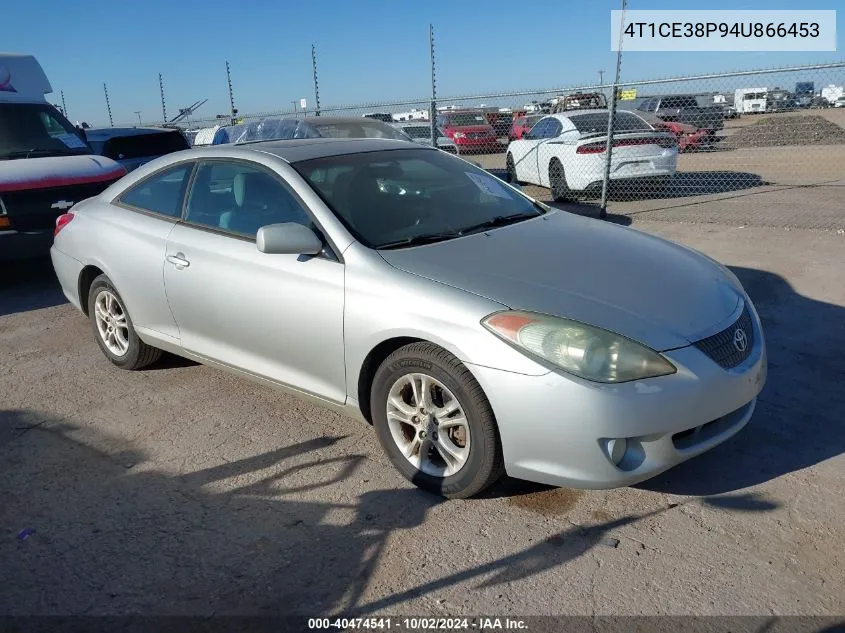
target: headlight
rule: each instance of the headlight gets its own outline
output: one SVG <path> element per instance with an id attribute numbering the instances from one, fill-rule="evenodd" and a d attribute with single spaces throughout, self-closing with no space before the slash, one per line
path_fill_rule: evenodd
<path id="1" fill-rule="evenodd" d="M 482 325 L 493 333 L 531 355 L 539 357 L 564 371 L 588 380 L 604 383 L 618 383 L 676 373 L 676 368 L 660 354 L 638 343 L 612 332 L 567 319 L 520 311 L 505 311 L 492 314 L 481 321 Z"/>
<path id="2" fill-rule="evenodd" d="M 465 134 L 461 132 L 455 132 L 454 134 L 454 138 L 458 139 L 459 138 L 464 138 L 465 136 Z"/>

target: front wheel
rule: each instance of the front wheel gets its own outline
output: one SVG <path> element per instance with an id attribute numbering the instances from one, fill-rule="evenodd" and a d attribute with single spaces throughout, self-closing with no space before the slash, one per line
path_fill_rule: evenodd
<path id="1" fill-rule="evenodd" d="M 371 394 L 373 420 L 378 439 L 394 466 L 410 481 L 422 488 L 450 498 L 466 498 L 477 494 L 495 482 L 504 471 L 501 443 L 492 409 L 483 391 L 467 368 L 456 358 L 444 350 L 430 343 L 414 343 L 399 349 L 385 360 L 375 374 Z"/>
<path id="2" fill-rule="evenodd" d="M 140 339 L 134 329 L 132 321 L 119 294 L 107 276 L 99 275 L 93 282 L 90 288 L 88 298 L 88 311 L 95 339 L 105 356 L 115 365 L 121 368 L 131 370 L 143 368 L 159 359 L 162 353 L 159 349 L 149 346 Z"/>

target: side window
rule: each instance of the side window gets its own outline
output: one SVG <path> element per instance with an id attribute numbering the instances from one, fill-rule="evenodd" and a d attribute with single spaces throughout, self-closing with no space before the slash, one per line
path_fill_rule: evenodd
<path id="1" fill-rule="evenodd" d="M 199 165 L 188 200 L 186 222 L 254 238 L 261 227 L 272 224 L 295 222 L 311 227 L 312 223 L 308 214 L 291 192 L 263 167 L 243 162 L 209 161 Z"/>
<path id="2" fill-rule="evenodd" d="M 552 138 L 556 137 L 560 135 L 563 127 L 561 122 L 556 119 L 551 119 L 552 123 L 550 125 L 548 129 L 547 138 Z"/>
<path id="3" fill-rule="evenodd" d="M 155 174 L 141 181 L 127 191 L 119 198 L 118 202 L 143 210 L 171 217 L 178 218 L 181 214 L 182 202 L 193 163 L 187 163 Z"/>

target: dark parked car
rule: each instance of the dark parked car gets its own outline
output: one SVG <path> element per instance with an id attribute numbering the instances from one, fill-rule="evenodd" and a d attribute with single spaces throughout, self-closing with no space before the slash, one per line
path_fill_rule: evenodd
<path id="1" fill-rule="evenodd" d="M 694 95 L 664 95 L 645 99 L 637 109 L 654 114 L 665 121 L 675 121 L 693 126 L 697 129 L 704 129 L 711 135 L 724 128 L 724 121 L 725 115 L 723 106 L 716 104 L 702 106 Z"/>
<path id="2" fill-rule="evenodd" d="M 773 112 L 792 111 L 799 108 L 798 102 L 793 94 L 786 90 L 775 89 L 768 92 L 766 110 L 768 112 Z"/>
<path id="3" fill-rule="evenodd" d="M 146 127 L 135 127 L 131 128 L 91 128 L 86 130 L 87 140 L 95 153 L 112 159 L 120 164 L 129 172 L 159 156 L 190 148 L 190 142 L 181 130 L 172 128 Z"/>

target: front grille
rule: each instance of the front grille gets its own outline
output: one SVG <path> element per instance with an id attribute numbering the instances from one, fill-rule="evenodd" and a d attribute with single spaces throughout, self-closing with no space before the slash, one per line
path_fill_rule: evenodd
<path id="1" fill-rule="evenodd" d="M 723 368 L 728 369 L 738 366 L 749 357 L 754 343 L 754 329 L 750 313 L 746 305 L 741 315 L 731 326 L 711 336 L 694 343 L 694 345 Z M 745 346 L 742 345 L 743 333 Z"/>
<path id="2" fill-rule="evenodd" d="M 97 195 L 107 188 L 113 181 L 100 182 L 7 192 L 0 194 L 13 228 L 20 231 L 36 231 L 54 228 L 56 218 L 69 209 L 51 208 L 53 204 L 61 201 L 77 203 L 87 198 Z"/>

